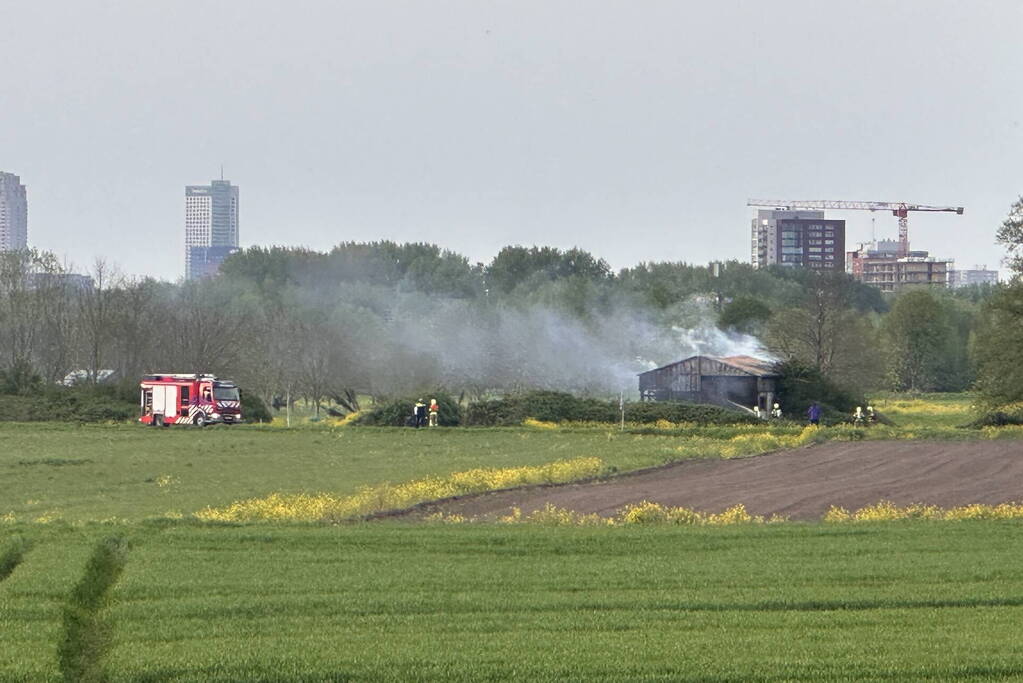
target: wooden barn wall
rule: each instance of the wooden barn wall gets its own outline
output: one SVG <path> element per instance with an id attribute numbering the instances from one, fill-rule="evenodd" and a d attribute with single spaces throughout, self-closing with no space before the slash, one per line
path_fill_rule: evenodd
<path id="1" fill-rule="evenodd" d="M 759 395 L 775 392 L 775 379 L 754 376 L 731 366 L 710 358 L 698 357 L 683 361 L 640 375 L 639 389 L 642 398 L 646 400 L 679 400 L 727 405 L 729 401 L 750 406 L 757 404 Z"/>

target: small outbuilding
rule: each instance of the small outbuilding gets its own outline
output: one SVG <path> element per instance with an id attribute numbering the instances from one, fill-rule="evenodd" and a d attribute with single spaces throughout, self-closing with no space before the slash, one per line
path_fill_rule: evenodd
<path id="1" fill-rule="evenodd" d="M 756 406 L 765 411 L 769 411 L 777 394 L 776 384 L 779 376 L 770 362 L 744 355 L 723 357 L 697 355 L 639 374 L 639 390 L 642 401 L 684 401 L 750 409 Z"/>

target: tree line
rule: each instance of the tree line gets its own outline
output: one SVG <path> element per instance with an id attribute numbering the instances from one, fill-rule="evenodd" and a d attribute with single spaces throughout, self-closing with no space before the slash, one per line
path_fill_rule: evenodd
<path id="1" fill-rule="evenodd" d="M 99 381 L 108 369 L 128 385 L 147 372 L 210 372 L 231 377 L 269 403 L 286 396 L 354 411 L 361 396 L 390 397 L 441 388 L 474 399 L 532 389 L 555 389 L 596 396 L 635 391 L 635 374 L 697 352 L 724 355 L 753 350 L 810 368 L 857 393 L 876 390 L 959 391 L 977 384 L 997 394 L 1005 376 L 988 370 L 997 348 L 1018 348 L 1023 335 L 1007 340 L 1003 321 L 1023 311 L 1018 285 L 958 289 L 907 289 L 888 296 L 841 273 L 827 274 L 779 266 L 760 270 L 736 261 L 706 265 L 652 261 L 614 272 L 606 262 L 581 249 L 507 246 L 485 265 L 430 244 L 384 243 L 343 243 L 326 252 L 280 247 L 251 247 L 226 259 L 217 278 L 175 283 L 123 276 L 100 260 L 90 270 L 90 283 L 74 277 L 52 254 L 30 250 L 0 254 L 0 390 L 13 393 L 59 382 L 75 370 L 87 382 Z M 1002 242 L 1023 241 L 1007 227 Z"/>

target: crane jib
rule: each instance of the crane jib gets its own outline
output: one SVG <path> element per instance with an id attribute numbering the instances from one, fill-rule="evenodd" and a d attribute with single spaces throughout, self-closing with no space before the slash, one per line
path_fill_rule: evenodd
<path id="1" fill-rule="evenodd" d="M 873 211 L 892 211 L 894 215 L 902 215 L 894 212 L 908 211 L 952 212 L 962 216 L 965 207 L 923 205 L 904 202 L 860 201 L 830 200 L 790 200 L 768 199 L 749 199 L 746 206 L 759 207 L 768 207 L 785 210 L 802 209 L 866 210 Z"/>

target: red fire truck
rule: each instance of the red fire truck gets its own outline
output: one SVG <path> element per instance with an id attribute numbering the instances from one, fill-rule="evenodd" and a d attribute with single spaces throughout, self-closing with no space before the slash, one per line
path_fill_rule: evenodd
<path id="1" fill-rule="evenodd" d="M 239 388 L 233 383 L 207 374 L 154 374 L 144 376 L 140 384 L 141 392 L 140 404 L 141 412 L 140 422 L 153 426 L 168 426 L 172 424 L 189 424 L 202 427 L 214 423 L 234 424 L 242 421 Z"/>

